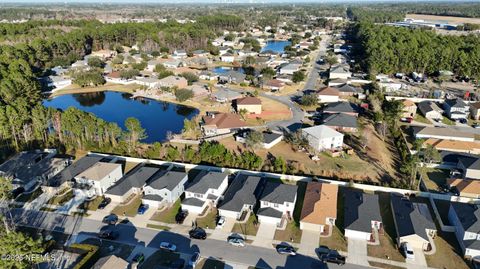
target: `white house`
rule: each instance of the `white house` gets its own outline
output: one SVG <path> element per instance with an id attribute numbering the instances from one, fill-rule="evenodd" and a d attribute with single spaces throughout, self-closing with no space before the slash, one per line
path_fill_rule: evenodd
<path id="1" fill-rule="evenodd" d="M 258 219 L 260 223 L 265 223 L 274 224 L 279 227 L 283 224 L 282 220 L 291 219 L 294 211 L 297 195 L 297 191 L 298 187 L 295 185 L 283 184 L 279 182 L 267 182 L 259 199 L 260 203 L 260 207 L 257 212 Z"/>
<path id="2" fill-rule="evenodd" d="M 455 226 L 455 234 L 463 253 L 465 257 L 474 259 L 475 258 L 480 258 L 480 210 L 478 205 L 474 204 L 455 202 L 451 202 L 449 207 L 448 218 L 452 226 Z"/>
<path id="3" fill-rule="evenodd" d="M 161 82 L 158 78 L 152 77 L 137 77 L 135 80 L 137 84 L 139 84 L 145 86 L 149 88 L 158 88 L 161 86 Z"/>
<path id="4" fill-rule="evenodd" d="M 231 53 L 228 52 L 220 56 L 220 60 L 223 62 L 226 62 L 231 63 L 235 61 L 235 56 Z"/>
<path id="5" fill-rule="evenodd" d="M 223 199 L 218 208 L 219 214 L 228 218 L 240 219 L 243 213 L 247 214 L 253 210 L 257 204 L 257 200 L 261 193 L 261 189 L 262 181 L 260 177 L 254 176 L 250 176 L 242 174 L 238 174 L 236 178 L 232 182 L 225 193 Z"/>
<path id="6" fill-rule="evenodd" d="M 72 83 L 72 79 L 61 76 L 49 76 L 47 79 L 47 86 L 53 88 L 55 89 L 53 90 L 59 90 L 71 85 Z"/>
<path id="7" fill-rule="evenodd" d="M 317 151 L 332 150 L 342 148 L 344 135 L 340 133 L 329 127 L 322 125 L 315 126 L 302 129 L 302 135 L 308 140 L 309 144 L 313 149 Z"/>
<path id="8" fill-rule="evenodd" d="M 187 56 L 187 52 L 185 50 L 181 49 L 179 50 L 175 50 L 173 54 L 173 58 L 179 59 L 180 58 L 186 58 Z"/>
<path id="9" fill-rule="evenodd" d="M 348 65 L 339 65 L 335 66 L 332 66 L 330 69 L 329 75 L 329 79 L 347 79 L 352 77 L 352 75 L 349 69 Z"/>
<path id="10" fill-rule="evenodd" d="M 320 103 L 327 103 L 338 102 L 340 97 L 340 92 L 337 88 L 329 87 L 325 87 L 317 92 L 317 96 Z"/>
<path id="11" fill-rule="evenodd" d="M 428 119 L 433 119 L 440 120 L 444 117 L 442 116 L 443 110 L 438 107 L 434 102 L 427 101 L 423 101 L 419 103 L 418 102 L 417 106 L 421 113 L 422 114 Z"/>
<path id="12" fill-rule="evenodd" d="M 469 115 L 470 111 L 470 106 L 463 101 L 462 99 L 458 98 L 454 99 L 447 99 L 444 103 L 444 105 L 445 111 L 448 117 L 453 120 L 462 119 L 467 119 Z"/>
<path id="13" fill-rule="evenodd" d="M 185 198 L 182 202 L 182 209 L 186 209 L 190 212 L 194 213 L 199 214 L 203 212 L 207 206 L 216 206 L 218 202 L 227 188 L 228 184 L 228 174 L 226 173 L 210 171 L 201 171 L 188 185 L 185 190 Z"/>
<path id="14" fill-rule="evenodd" d="M 161 169 L 154 167 L 150 167 L 140 164 L 131 170 L 114 185 L 105 192 L 105 196 L 111 198 L 115 202 L 121 203 L 125 201 L 130 195 L 134 194 L 138 194 L 142 192 L 145 185 L 147 181 L 155 175 Z"/>
<path id="15" fill-rule="evenodd" d="M 378 232 L 382 225 L 382 220 L 380 210 L 378 195 L 363 193 L 362 191 L 346 188 L 344 192 L 344 223 L 345 237 L 350 238 L 368 241 L 374 241 L 374 231 Z"/>
<path id="16" fill-rule="evenodd" d="M 173 59 L 168 61 L 163 62 L 163 65 L 167 68 L 176 69 L 182 66 L 183 64 L 181 60 L 177 59 Z"/>
<path id="17" fill-rule="evenodd" d="M 156 59 L 152 59 L 147 62 L 147 65 L 146 70 L 153 72 L 154 71 L 156 66 L 160 64 L 162 64 L 162 62 Z"/>
<path id="18" fill-rule="evenodd" d="M 184 186 L 187 181 L 188 177 L 185 172 L 171 171 L 164 171 L 156 175 L 151 179 L 143 189 L 144 192 L 143 203 L 155 207 L 159 207 L 163 204 L 171 205 L 172 204 L 179 199 L 181 195 L 184 191 Z"/>
<path id="19" fill-rule="evenodd" d="M 262 140 L 261 146 L 266 149 L 270 149 L 271 148 L 283 140 L 283 134 L 280 133 L 275 131 L 264 131 L 263 133 L 262 131 L 263 138 L 263 142 Z M 235 140 L 238 142 L 242 143 L 246 143 L 246 139 L 248 135 L 248 134 L 253 130 L 249 129 L 244 130 L 246 131 L 240 132 L 235 136 Z"/>
<path id="20" fill-rule="evenodd" d="M 474 142 L 475 138 L 474 134 L 466 132 L 456 131 L 452 132 L 450 128 L 440 127 L 432 127 L 426 126 L 428 127 L 422 127 L 414 128 L 414 135 L 416 139 L 426 139 L 431 138 L 448 140 L 463 141 Z"/>
<path id="21" fill-rule="evenodd" d="M 122 165 L 118 163 L 97 162 L 92 166 L 86 170 L 79 174 L 74 178 L 76 182 L 81 185 L 85 185 L 90 187 L 88 193 L 89 196 L 96 195 L 103 195 L 107 189 L 113 186 L 123 175 L 122 169 Z"/>

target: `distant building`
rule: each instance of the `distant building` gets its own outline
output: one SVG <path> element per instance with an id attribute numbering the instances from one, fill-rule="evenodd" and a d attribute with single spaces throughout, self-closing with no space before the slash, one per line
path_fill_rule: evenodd
<path id="1" fill-rule="evenodd" d="M 337 88 L 329 87 L 325 87 L 317 92 L 317 95 L 320 103 L 327 103 L 338 102 L 339 100 L 340 93 L 338 89 Z"/>
<path id="2" fill-rule="evenodd" d="M 462 119 L 467 119 L 469 115 L 470 111 L 470 106 L 463 101 L 462 99 L 458 98 L 454 99 L 447 99 L 444 103 L 445 112 L 449 118 L 453 120 Z"/>
<path id="3" fill-rule="evenodd" d="M 424 116 L 428 119 L 435 119 L 439 120 L 443 119 L 442 112 L 443 114 L 443 110 L 439 108 L 436 104 L 430 101 L 423 101 L 418 104 L 418 108 L 423 116 Z"/>
<path id="4" fill-rule="evenodd" d="M 335 79 L 347 79 L 352 77 L 352 75 L 349 69 L 348 65 L 339 64 L 341 65 L 333 66 L 331 67 L 329 73 L 329 78 L 330 80 Z"/>
<path id="5" fill-rule="evenodd" d="M 414 102 L 406 99 L 402 102 L 403 104 L 402 117 L 409 118 L 414 118 L 416 114 L 417 107 Z"/>
<path id="6" fill-rule="evenodd" d="M 480 210 L 479 206 L 475 204 L 455 202 L 451 202 L 450 205 L 448 215 L 449 222 L 455 227 L 455 234 L 461 248 L 464 256 L 471 259 L 474 258 L 480 258 Z"/>
<path id="7" fill-rule="evenodd" d="M 202 121 L 201 127 L 203 132 L 205 136 L 211 136 L 225 134 L 247 127 L 247 124 L 241 120 L 240 116 L 236 114 L 226 113 L 213 113 L 210 115 L 202 117 Z"/>
<path id="8" fill-rule="evenodd" d="M 237 112 L 244 110 L 251 114 L 261 114 L 262 112 L 262 102 L 260 98 L 248 96 L 247 97 L 239 98 L 234 101 Z"/>

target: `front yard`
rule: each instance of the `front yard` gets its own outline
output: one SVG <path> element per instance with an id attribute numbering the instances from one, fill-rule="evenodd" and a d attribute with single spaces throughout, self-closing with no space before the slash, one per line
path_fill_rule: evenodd
<path id="1" fill-rule="evenodd" d="M 22 194 L 18 196 L 15 200 L 17 202 L 22 202 L 26 203 L 31 202 L 40 196 L 43 192 L 41 188 L 39 186 L 38 188 L 33 191 L 33 192 L 26 194 Z"/>
<path id="2" fill-rule="evenodd" d="M 454 233 L 446 233 L 438 230 L 438 234 L 434 240 L 434 243 L 436 247 L 436 253 L 432 255 L 425 255 L 427 262 L 428 266 L 437 268 L 454 269 L 468 269 L 469 267 L 465 262 L 459 253 L 460 248 L 455 237 Z"/>
<path id="3" fill-rule="evenodd" d="M 119 216 L 123 216 L 132 217 L 136 216 L 137 214 L 138 209 L 142 202 L 142 195 L 140 194 L 136 194 L 131 200 L 126 203 L 128 204 L 121 204 L 117 206 L 113 209 L 111 213 L 113 213 Z"/>
<path id="4" fill-rule="evenodd" d="M 277 229 L 274 236 L 274 240 L 278 240 L 280 241 L 287 242 L 300 243 L 302 232 L 299 227 L 295 221 L 289 221 L 285 230 L 281 230 Z"/>
<path id="5" fill-rule="evenodd" d="M 56 195 L 49 199 L 50 200 L 46 203 L 48 204 L 53 205 L 63 205 L 74 197 L 74 194 L 73 189 L 69 188 L 65 188 Z"/>
<path id="6" fill-rule="evenodd" d="M 216 226 L 216 219 L 218 210 L 215 208 L 214 208 L 208 212 L 204 217 L 198 217 L 196 220 L 198 226 L 203 228 L 207 228 L 214 229 Z"/>
<path id="7" fill-rule="evenodd" d="M 319 246 L 326 246 L 332 249 L 340 251 L 347 251 L 348 249 L 347 241 L 342 233 L 337 226 L 333 226 L 332 236 L 328 237 L 320 237 L 319 244 Z"/>
<path id="8" fill-rule="evenodd" d="M 103 200 L 103 197 L 99 196 L 97 196 L 97 197 L 90 201 L 84 201 L 79 207 L 79 209 L 82 209 L 91 211 L 95 211 L 99 208 L 98 207 Z"/>
<path id="9" fill-rule="evenodd" d="M 151 219 L 150 220 L 162 222 L 167 223 L 176 223 L 175 218 L 176 215 L 179 211 L 181 207 L 181 202 L 179 198 L 172 206 L 164 210 L 159 212 L 155 212 Z"/>
<path id="10" fill-rule="evenodd" d="M 232 230 L 233 233 L 237 233 L 241 234 L 248 235 L 256 236 L 258 230 L 259 224 L 257 221 L 255 214 L 251 213 L 253 214 L 250 214 L 249 218 L 246 223 L 235 223 L 235 224 Z"/>

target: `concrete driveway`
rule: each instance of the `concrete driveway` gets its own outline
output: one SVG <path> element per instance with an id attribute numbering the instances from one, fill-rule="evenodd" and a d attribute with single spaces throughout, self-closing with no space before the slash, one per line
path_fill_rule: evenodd
<path id="1" fill-rule="evenodd" d="M 348 253 L 347 262 L 349 263 L 361 265 L 369 266 L 369 264 L 367 260 L 367 242 L 364 240 L 354 239 L 348 238 Z"/>
<path id="2" fill-rule="evenodd" d="M 275 224 L 264 223 L 260 223 L 258 231 L 254 241 L 253 240 L 252 245 L 264 247 L 272 247 L 272 241 L 274 237 L 276 229 L 277 228 Z"/>
<path id="3" fill-rule="evenodd" d="M 189 213 L 187 217 L 185 219 L 182 225 L 188 226 L 192 226 L 192 223 L 194 223 L 198 216 L 198 214 L 196 213 Z M 208 227 L 211 228 L 213 227 Z"/>
<path id="4" fill-rule="evenodd" d="M 298 251 L 298 252 L 303 254 L 306 255 L 315 256 L 316 254 L 315 250 L 319 247 L 320 237 L 320 232 L 316 231 L 303 230 L 300 245 Z"/>
<path id="5" fill-rule="evenodd" d="M 408 269 L 421 268 L 427 268 L 427 264 L 424 252 L 423 251 L 421 248 L 413 248 L 415 259 L 405 259 L 407 266 Z"/>

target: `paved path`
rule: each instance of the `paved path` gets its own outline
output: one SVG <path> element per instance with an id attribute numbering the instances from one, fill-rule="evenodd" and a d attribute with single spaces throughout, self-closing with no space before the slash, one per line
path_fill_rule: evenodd
<path id="1" fill-rule="evenodd" d="M 260 223 L 258 231 L 256 236 L 252 243 L 252 245 L 257 246 L 259 246 L 267 248 L 271 248 L 272 246 L 272 241 L 274 237 L 276 230 L 276 224 Z"/>
<path id="2" fill-rule="evenodd" d="M 365 240 L 361 240 L 348 238 L 348 253 L 347 262 L 355 264 L 363 265 L 367 266 L 369 265 L 367 259 L 366 261 L 367 253 L 367 243 Z"/>
<path id="3" fill-rule="evenodd" d="M 307 230 L 303 230 L 302 232 L 301 241 L 298 251 L 298 252 L 303 254 L 305 255 L 316 256 L 315 249 L 319 247 L 320 236 L 318 232 L 311 231 Z"/>

